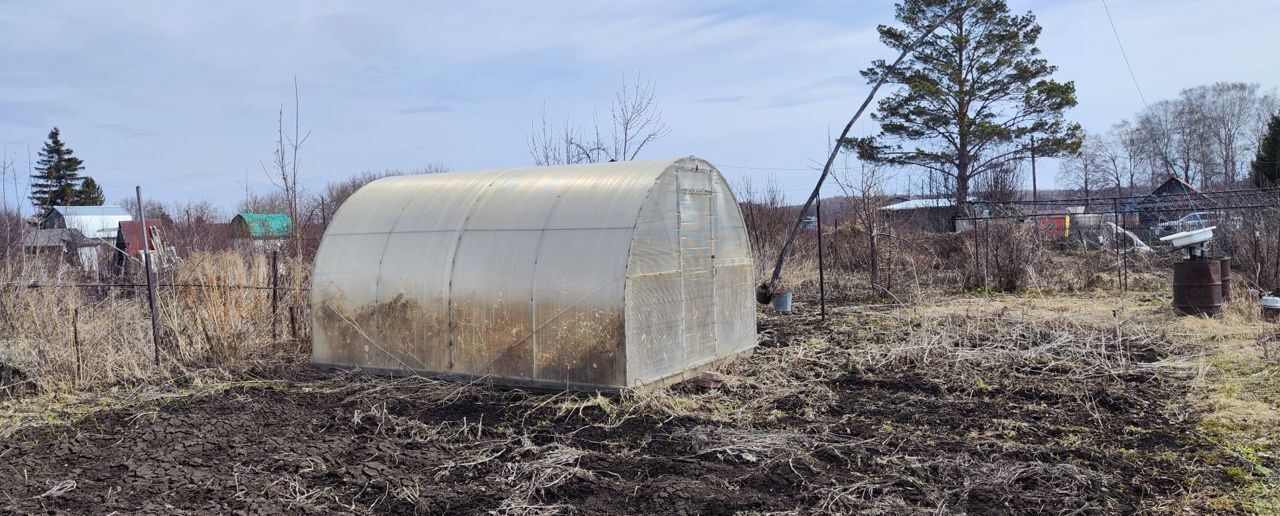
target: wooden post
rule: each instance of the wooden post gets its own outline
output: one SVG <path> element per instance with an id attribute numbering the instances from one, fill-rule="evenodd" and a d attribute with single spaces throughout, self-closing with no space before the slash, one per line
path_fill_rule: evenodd
<path id="1" fill-rule="evenodd" d="M 271 279 L 270 283 L 271 289 L 271 324 L 272 340 L 278 340 L 278 268 L 278 251 L 273 249 L 271 257 Z"/>
<path id="2" fill-rule="evenodd" d="M 144 258 L 144 266 L 148 295 L 148 300 L 150 311 L 154 358 L 154 365 L 159 368 L 159 357 L 160 347 L 158 337 L 158 317 L 156 303 L 155 286 L 153 280 L 151 256 L 146 228 L 145 210 L 140 186 L 136 186 L 136 195 L 143 238 L 142 250 Z"/>
<path id="3" fill-rule="evenodd" d="M 824 263 L 823 238 L 822 217 L 821 198 L 820 194 L 816 200 L 816 221 L 818 253 L 819 282 L 820 292 L 820 313 L 821 319 L 825 321 L 826 312 L 825 307 L 825 286 Z"/>

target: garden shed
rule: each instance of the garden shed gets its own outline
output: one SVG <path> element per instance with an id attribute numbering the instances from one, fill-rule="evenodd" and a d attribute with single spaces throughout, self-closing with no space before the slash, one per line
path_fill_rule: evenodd
<path id="1" fill-rule="evenodd" d="M 293 232 L 293 222 L 289 215 L 280 213 L 261 214 L 257 213 L 239 213 L 232 220 L 229 226 L 232 238 L 239 239 L 267 240 L 288 238 Z"/>
<path id="2" fill-rule="evenodd" d="M 316 256 L 312 279 L 313 365 L 420 374 L 466 379 L 482 378 L 501 384 L 580 390 L 612 390 L 679 380 L 720 361 L 755 348 L 756 338 L 752 255 L 739 207 L 723 177 L 707 161 L 693 158 L 459 172 L 384 178 L 364 186 L 341 206 L 326 231 Z"/>

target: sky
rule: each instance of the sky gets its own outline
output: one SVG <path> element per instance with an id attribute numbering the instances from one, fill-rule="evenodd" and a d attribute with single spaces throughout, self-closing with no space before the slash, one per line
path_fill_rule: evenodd
<path id="1" fill-rule="evenodd" d="M 271 162 L 278 112 L 283 102 L 291 122 L 296 76 L 302 131 L 311 133 L 299 156 L 303 186 L 315 192 L 325 183 L 365 171 L 414 170 L 436 162 L 457 170 L 531 165 L 526 138 L 535 119 L 607 119 L 608 103 L 626 76 L 653 81 L 670 134 L 644 150 L 642 159 L 699 155 L 718 167 L 731 180 L 776 181 L 791 201 L 803 200 L 816 179 L 830 133 L 838 132 L 871 88 L 857 73 L 875 59 L 895 57 L 877 40 L 876 25 L 892 22 L 893 2 L 624 0 L 608 2 L 410 2 L 406 1 L 28 2 L 1 0 L 0 33 L 0 146 L 25 174 L 28 147 L 33 159 L 50 128 L 56 125 L 114 204 L 124 200 L 141 184 L 148 198 L 170 201 L 210 199 L 228 211 L 250 190 L 264 192 L 272 188 L 262 166 Z M 1280 85 L 1280 40 L 1270 23 L 1280 17 L 1280 2 L 1269 0 L 1107 0 L 1140 88 L 1149 102 L 1174 96 L 1182 89 L 1223 80 L 1259 83 L 1267 90 Z M 1143 107 L 1119 50 L 1101 0 L 1008 0 L 1014 12 L 1034 11 L 1044 30 L 1038 45 L 1061 79 L 1076 83 L 1079 105 L 1067 117 L 1099 132 Z M 869 119 L 854 127 L 856 136 L 875 132 Z M 1041 184 L 1052 184 L 1054 172 L 1041 170 Z M 899 176 L 894 188 L 905 190 L 910 179 Z M 825 195 L 840 193 L 830 184 Z"/>

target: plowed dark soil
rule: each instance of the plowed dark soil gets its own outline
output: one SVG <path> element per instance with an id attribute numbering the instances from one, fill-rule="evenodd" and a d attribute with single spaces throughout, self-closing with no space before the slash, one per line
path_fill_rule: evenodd
<path id="1" fill-rule="evenodd" d="M 71 425 L 52 425 L 22 431 L 0 445 L 0 512 L 35 513 L 262 514 L 266 513 L 529 514 L 725 514 L 780 511 L 848 513 L 1093 514 L 1206 509 L 1196 506 L 1194 494 L 1224 489 L 1227 481 L 1198 459 L 1214 452 L 1191 431 L 1195 418 L 1174 416 L 1165 406 L 1183 397 L 1186 385 L 1137 370 L 1089 382 L 1065 381 L 1050 369 L 1027 373 L 1029 380 L 996 387 L 975 387 L 970 379 L 950 381 L 944 372 L 887 367 L 844 371 L 821 382 L 836 397 L 816 406 L 799 393 L 774 399 L 747 378 L 710 395 L 690 383 L 675 387 L 672 399 L 770 400 L 759 418 L 637 409 L 638 400 L 541 394 L 447 385 L 423 380 L 387 380 L 308 373 L 263 387 L 237 387 L 221 392 L 104 411 Z M 765 344 L 750 361 L 763 361 L 823 329 L 817 326 L 779 328 L 766 320 Z M 1156 360 L 1161 350 L 1134 350 L 1134 360 Z"/>

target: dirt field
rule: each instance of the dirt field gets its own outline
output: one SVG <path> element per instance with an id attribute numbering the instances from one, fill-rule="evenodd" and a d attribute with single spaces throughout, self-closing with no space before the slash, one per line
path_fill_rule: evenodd
<path id="1" fill-rule="evenodd" d="M 1122 314 L 1101 301 L 1067 319 L 1060 308 L 1090 300 L 961 299 L 936 307 L 875 312 L 839 309 L 824 324 L 805 306 L 789 317 L 763 316 L 759 352 L 726 368 L 726 384 L 711 390 L 689 382 L 668 390 L 617 397 L 531 393 L 413 379 L 318 374 L 295 366 L 259 371 L 238 382 L 146 388 L 49 403 L 49 399 L 11 401 L 0 416 L 9 435 L 0 442 L 0 512 L 149 513 L 697 514 L 773 513 L 990 514 L 1232 513 L 1246 511 L 1241 481 L 1230 474 L 1238 459 L 1201 430 L 1208 408 L 1197 402 L 1205 348 L 1156 324 L 1170 319 L 1159 302 L 1133 303 Z"/>

